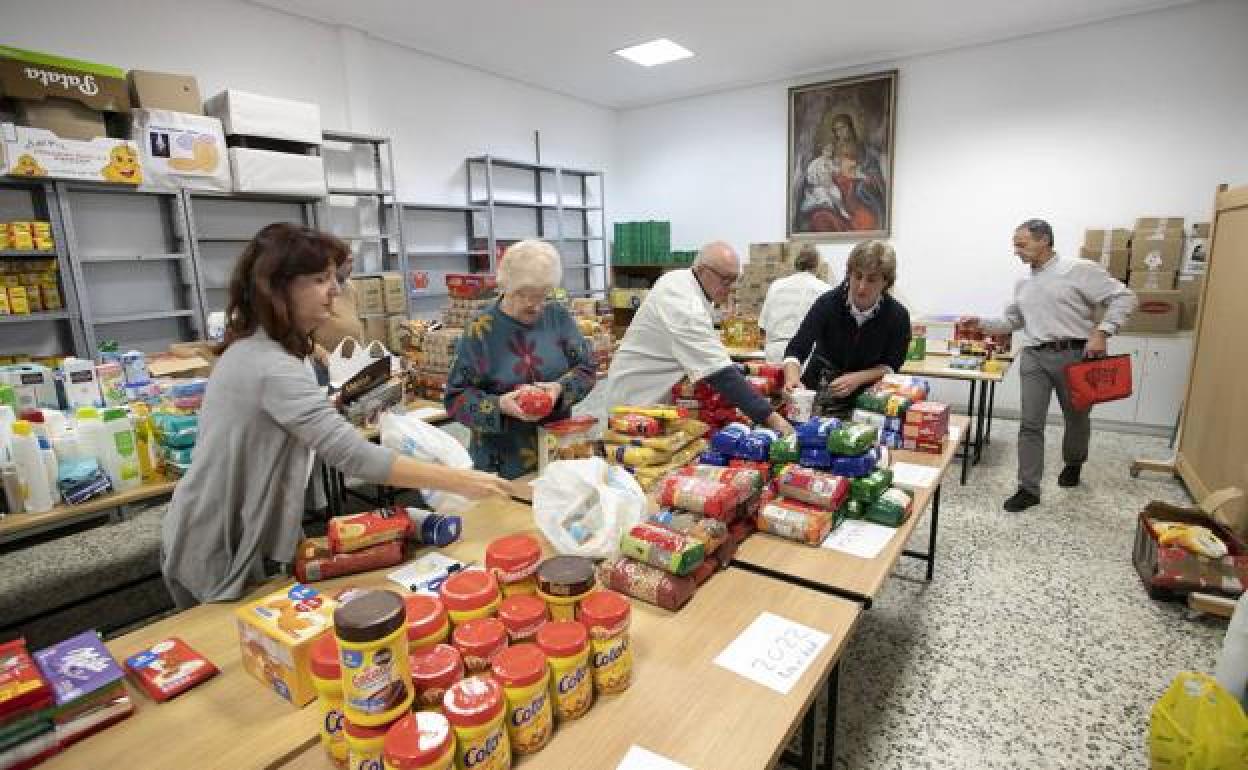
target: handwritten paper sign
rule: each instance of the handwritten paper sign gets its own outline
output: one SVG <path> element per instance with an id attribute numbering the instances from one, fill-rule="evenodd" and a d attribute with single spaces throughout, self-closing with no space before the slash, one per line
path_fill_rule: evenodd
<path id="1" fill-rule="evenodd" d="M 617 770 L 691 770 L 687 766 L 676 762 L 639 746 L 633 745 L 617 766 Z"/>
<path id="2" fill-rule="evenodd" d="M 875 558 L 895 535 L 896 529 L 857 519 L 847 519 L 827 536 L 821 547 L 827 549 L 834 550 L 865 559 Z"/>
<path id="3" fill-rule="evenodd" d="M 755 682 L 787 695 L 822 649 L 831 640 L 828 634 L 768 612 L 763 612 L 715 658 L 714 663 Z"/>

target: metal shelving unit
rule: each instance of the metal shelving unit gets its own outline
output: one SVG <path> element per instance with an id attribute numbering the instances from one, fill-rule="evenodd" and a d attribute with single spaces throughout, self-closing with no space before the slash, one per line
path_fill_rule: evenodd
<path id="1" fill-rule="evenodd" d="M 417 313 L 428 314 L 434 312 L 428 305 L 428 300 L 440 300 L 449 297 L 449 292 L 433 275 L 444 275 L 448 272 L 481 272 L 490 252 L 485 249 L 473 249 L 473 215 L 484 211 L 484 207 L 471 204 L 464 205 L 404 202 L 399 204 L 405 244 L 423 243 L 419 237 L 435 229 L 439 222 L 448 232 L 446 238 L 434 237 L 438 244 L 458 242 L 462 232 L 463 248 L 450 247 L 444 248 L 418 249 L 408 245 L 406 254 L 409 270 L 408 296 L 410 309 Z M 415 288 L 415 276 L 424 272 L 429 288 Z M 461 223 L 452 221 L 462 217 L 462 230 L 457 229 Z M 411 222 L 415 218 L 423 219 L 418 225 Z"/>
<path id="2" fill-rule="evenodd" d="M 189 225 L 181 191 L 136 189 L 102 184 L 60 181 L 55 183 L 74 286 L 80 288 L 77 298 L 79 317 L 85 338 L 85 356 L 97 360 L 104 335 L 118 340 L 123 347 L 144 347 L 152 341 L 188 341 L 202 338 L 205 326 L 195 259 L 187 237 Z M 122 250 L 108 242 L 116 238 L 130 244 L 140 220 L 154 227 L 143 235 L 153 237 L 163 249 L 137 248 L 132 252 Z M 118 211 L 100 212 L 90 199 L 115 198 L 126 201 Z M 159 270 L 144 269 L 125 271 L 128 265 L 146 261 L 166 264 L 172 269 L 162 277 Z M 167 324 L 122 330 L 100 329 L 105 326 L 172 321 L 172 332 Z M 148 308 L 133 312 L 137 304 Z"/>
<path id="3" fill-rule="evenodd" d="M 605 176 L 599 172 L 483 155 L 465 159 L 467 198 L 470 205 L 479 208 L 490 257 L 489 268 L 492 273 L 496 268 L 497 246 L 498 240 L 514 240 L 499 237 L 498 209 L 530 210 L 534 213 L 532 230 L 516 237 L 534 237 L 553 243 L 562 255 L 565 280 L 569 273 L 580 276 L 576 283 L 584 286 L 575 290 L 579 296 L 604 296 L 609 288 L 609 259 L 606 252 L 605 229 Z M 532 177 L 524 200 L 516 200 L 513 193 L 500 195 L 498 169 L 521 172 Z M 484 197 L 480 194 L 477 182 L 477 171 L 484 179 Z M 575 190 L 568 196 L 564 180 L 570 181 Z M 470 243 L 475 233 L 475 222 L 470 220 Z M 553 234 L 547 222 L 547 214 L 553 214 Z M 549 200 L 552 181 L 554 201 Z M 601 280 L 595 288 L 595 275 Z"/>
<path id="4" fill-rule="evenodd" d="M 388 137 L 341 131 L 324 131 L 320 152 L 323 158 L 325 144 L 344 145 L 353 148 L 366 147 L 372 180 L 372 186 L 334 185 L 329 183 L 330 169 L 326 169 L 328 196 L 320 203 L 322 226 L 333 231 L 330 211 L 335 198 L 371 201 L 375 206 L 378 232 L 333 232 L 340 238 L 352 245 L 356 255 L 354 275 L 361 277 L 379 276 L 383 272 L 400 272 L 406 285 L 410 282 L 407 251 L 404 245 L 401 204 L 397 201 L 393 146 Z M 354 244 L 378 244 L 381 262 L 381 271 L 360 270 L 360 255 Z M 406 305 L 409 316 L 412 303 L 409 290 Z"/>
<path id="5" fill-rule="evenodd" d="M 57 354 L 71 354 L 81 357 L 87 355 L 88 347 L 81 321 L 76 285 L 73 280 L 60 199 L 53 182 L 12 178 L 0 178 L 0 192 L 14 192 L 21 205 L 10 206 L 6 200 L 0 207 L 0 221 L 31 219 L 51 222 L 55 251 L 30 251 L 8 250 L 0 251 L 0 259 L 56 259 L 63 309 L 22 315 L 0 315 L 0 323 L 13 330 L 0 337 L 0 354 L 32 352 L 15 348 L 31 343 L 38 335 L 38 329 L 33 336 L 28 330 L 17 331 L 16 325 L 49 325 L 56 338 L 51 346 L 43 346 L 45 350 L 55 350 Z"/>

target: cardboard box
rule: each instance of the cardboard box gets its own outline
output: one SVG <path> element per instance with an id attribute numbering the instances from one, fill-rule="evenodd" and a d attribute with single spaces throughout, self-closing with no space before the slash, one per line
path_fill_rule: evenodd
<path id="1" fill-rule="evenodd" d="M 107 130 L 103 113 L 127 112 L 131 106 L 124 70 L 106 65 L 4 46 L 0 46 L 0 97 L 16 100 L 19 119 L 30 127 L 50 131 L 64 139 L 84 141 L 106 136 Z"/>
<path id="2" fill-rule="evenodd" d="M 1177 286 L 1181 299 L 1179 330 L 1190 330 L 1195 328 L 1200 299 L 1203 295 L 1204 283 L 1204 274 L 1180 274 L 1178 277 Z"/>
<path id="3" fill-rule="evenodd" d="M 159 109 L 140 109 L 132 110 L 132 138 L 139 147 L 148 183 L 161 187 L 225 191 L 233 189 L 229 163 L 222 126 L 216 118 Z"/>
<path id="4" fill-rule="evenodd" d="M 170 111 L 194 115 L 203 115 L 203 106 L 197 82 L 194 76 L 139 70 L 132 70 L 126 75 L 134 107 Z"/>
<path id="5" fill-rule="evenodd" d="M 775 242 L 771 243 L 751 243 L 749 247 L 749 264 L 772 263 L 783 263 L 791 260 L 789 256 L 789 244 L 785 242 Z"/>
<path id="6" fill-rule="evenodd" d="M 353 278 L 352 281 L 356 291 L 357 311 L 361 316 L 368 315 L 382 315 L 386 312 L 382 279 L 378 278 Z"/>
<path id="7" fill-rule="evenodd" d="M 309 587 L 297 583 L 289 587 L 237 609 L 236 616 L 244 669 L 293 705 L 301 707 L 315 699 L 316 693 L 310 669 L 310 647 L 323 633 L 332 633 L 335 600 Z"/>
<path id="8" fill-rule="evenodd" d="M 46 129 L 32 128 L 6 123 L 0 125 L 0 173 L 13 176 L 54 178 L 136 185 L 142 183 L 143 175 L 137 147 L 131 141 L 99 137 L 89 141 L 62 139 Z"/>
<path id="9" fill-rule="evenodd" d="M 316 104 L 260 95 L 228 88 L 204 102 L 204 113 L 220 119 L 227 135 L 238 135 L 270 138 L 314 145 L 322 144 L 320 107 Z"/>
<path id="10" fill-rule="evenodd" d="M 1180 217 L 1143 217 L 1137 219 L 1134 227 L 1135 235 L 1147 234 L 1155 234 L 1159 236 L 1166 233 L 1182 232 L 1184 228 L 1184 219 Z"/>
<path id="11" fill-rule="evenodd" d="M 1085 246 L 1080 249 L 1080 257 L 1099 263 L 1103 267 L 1113 276 L 1119 280 L 1126 281 L 1130 259 L 1130 251 L 1126 248 L 1118 248 L 1106 250 L 1089 248 Z"/>
<path id="12" fill-rule="evenodd" d="M 1132 234 L 1130 230 L 1123 228 L 1115 229 L 1089 229 L 1085 231 L 1085 237 L 1084 246 L 1089 249 L 1100 251 L 1107 249 L 1127 249 Z"/>
<path id="13" fill-rule="evenodd" d="M 1200 238 L 1208 238 L 1211 231 L 1211 223 L 1193 223 L 1191 227 L 1191 237 Z"/>
<path id="14" fill-rule="evenodd" d="M 1139 305 L 1128 321 L 1119 331 L 1124 332 L 1168 332 L 1177 330 L 1180 315 L 1181 293 L 1176 290 L 1146 291 L 1136 291 Z"/>
<path id="15" fill-rule="evenodd" d="M 1177 273 L 1164 271 L 1132 270 L 1129 276 L 1128 287 L 1134 290 L 1146 290 L 1150 291 L 1165 290 L 1171 290 L 1176 288 Z"/>
<path id="16" fill-rule="evenodd" d="M 377 341 L 388 347 L 389 327 L 387 317 L 383 315 L 376 315 L 361 319 L 366 343 Z"/>
<path id="17" fill-rule="evenodd" d="M 325 197 L 327 190 L 322 157 L 248 148 L 233 147 L 228 149 L 234 191 Z"/>
<path id="18" fill-rule="evenodd" d="M 387 325 L 386 345 L 393 352 L 403 351 L 404 347 L 404 325 L 407 320 L 406 315 L 392 315 L 387 317 L 386 321 Z"/>
<path id="19" fill-rule="evenodd" d="M 406 314 L 407 310 L 404 281 L 401 273 L 394 272 L 382 275 L 384 311 L 389 314 Z"/>
<path id="20" fill-rule="evenodd" d="M 1138 237 L 1132 241 L 1130 266 L 1131 270 L 1146 269 L 1165 272 L 1178 270 L 1183 254 L 1183 239 L 1182 234 L 1163 238 L 1150 238 L 1142 239 Z"/>
<path id="21" fill-rule="evenodd" d="M 49 130 L 61 138 L 86 141 L 107 135 L 108 127 L 103 113 L 85 106 L 79 102 L 61 98 L 50 98 L 40 101 L 17 100 L 17 115 L 19 122 L 30 127 Z"/>

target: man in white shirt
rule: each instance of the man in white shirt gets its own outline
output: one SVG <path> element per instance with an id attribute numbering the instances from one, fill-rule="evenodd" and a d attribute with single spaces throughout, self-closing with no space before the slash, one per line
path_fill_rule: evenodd
<path id="1" fill-rule="evenodd" d="M 607 384 L 608 406 L 643 405 L 670 402 L 672 387 L 685 377 L 694 382 L 706 381 L 752 420 L 784 434 L 792 432 L 791 424 L 771 408 L 770 402 L 752 389 L 730 357 L 713 323 L 712 304 L 724 304 L 740 275 L 739 256 L 728 243 L 714 242 L 702 247 L 692 268 L 670 271 L 660 277 L 638 310 L 611 362 Z"/>
<path id="2" fill-rule="evenodd" d="M 1090 260 L 1059 257 L 1053 249 L 1053 228 L 1045 221 L 1032 218 L 1016 228 L 1013 240 L 1015 254 L 1030 267 L 1030 275 L 1016 283 L 1013 301 L 1007 305 L 1003 318 L 988 320 L 969 317 L 962 320 L 998 334 L 1023 329 L 1022 350 L 1020 357 L 1021 415 L 1018 449 L 1018 491 L 1003 503 L 1005 511 L 1020 512 L 1039 503 L 1044 461 L 1044 430 L 1051 394 L 1056 390 L 1065 421 L 1062 451 L 1065 466 L 1058 478 L 1058 485 L 1071 488 L 1079 484 L 1082 465 L 1087 459 L 1090 430 L 1089 410 L 1077 411 L 1071 405 L 1063 368 L 1082 359 L 1105 356 L 1108 338 L 1125 323 L 1137 304 L 1135 294 L 1097 263 Z M 1105 307 L 1104 319 L 1094 325 L 1093 314 L 1097 307 Z"/>
<path id="3" fill-rule="evenodd" d="M 782 363 L 787 345 L 797 331 L 812 305 L 823 294 L 832 289 L 831 285 L 820 279 L 815 274 L 820 262 L 818 253 L 813 245 L 802 246 L 795 260 L 796 273 L 773 282 L 769 288 L 759 316 L 759 325 L 766 335 L 765 345 L 766 361 L 773 363 Z"/>

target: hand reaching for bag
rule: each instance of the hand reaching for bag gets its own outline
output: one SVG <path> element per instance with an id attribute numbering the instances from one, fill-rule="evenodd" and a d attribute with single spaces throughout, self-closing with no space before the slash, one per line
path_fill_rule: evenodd
<path id="1" fill-rule="evenodd" d="M 489 473 L 475 470 L 460 470 L 455 472 L 455 477 L 450 479 L 446 490 L 470 499 L 479 499 L 493 497 L 511 497 L 517 490 L 512 482 Z"/>

